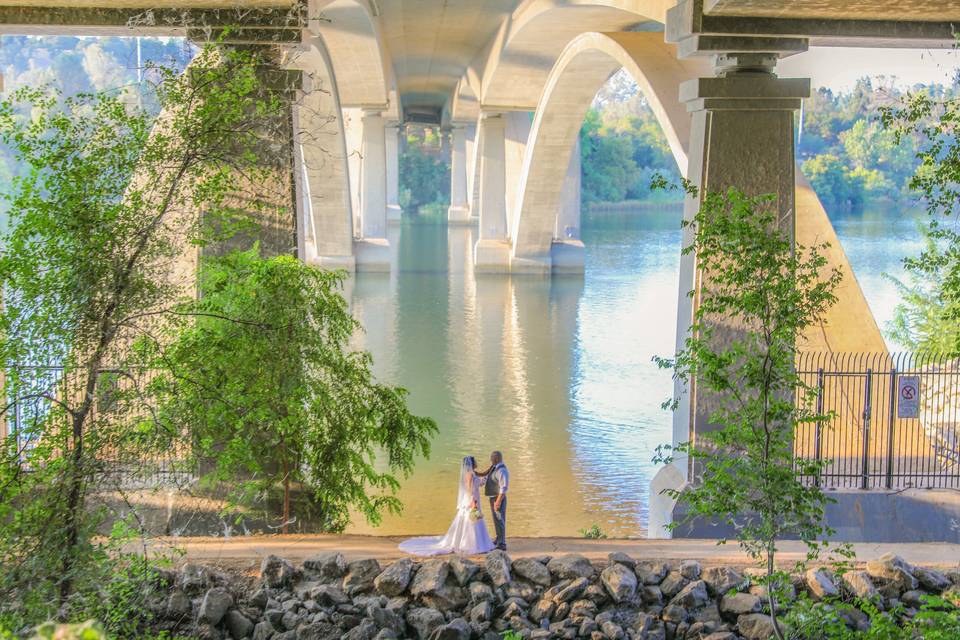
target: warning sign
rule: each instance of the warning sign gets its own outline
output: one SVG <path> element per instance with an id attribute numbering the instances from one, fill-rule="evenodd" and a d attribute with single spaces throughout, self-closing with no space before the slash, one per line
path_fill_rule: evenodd
<path id="1" fill-rule="evenodd" d="M 919 417 L 920 393 L 919 376 L 900 376 L 898 379 L 898 418 L 905 418 L 910 419 Z"/>

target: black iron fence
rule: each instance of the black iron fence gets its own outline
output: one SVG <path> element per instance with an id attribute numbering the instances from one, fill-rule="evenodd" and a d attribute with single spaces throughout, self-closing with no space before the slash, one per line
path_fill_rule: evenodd
<path id="1" fill-rule="evenodd" d="M 815 353 L 799 354 L 796 370 L 815 393 L 797 401 L 813 403 L 811 408 L 830 417 L 824 424 L 802 424 L 795 433 L 796 456 L 827 461 L 820 476 L 804 478 L 825 488 L 889 489 L 918 488 L 960 488 L 960 359 L 937 355 L 901 353 Z"/>
<path id="2" fill-rule="evenodd" d="M 88 430 L 114 430 L 109 437 L 98 438 L 97 459 L 101 472 L 122 477 L 125 485 L 183 484 L 193 475 L 186 433 L 171 437 L 166 432 L 159 447 L 149 436 L 150 429 L 137 429 L 138 423 L 157 420 L 154 403 L 149 388 L 157 373 L 148 369 L 106 368 L 100 372 L 86 424 Z M 22 459 L 27 460 L 31 449 L 55 432 L 68 433 L 71 416 L 64 410 L 64 406 L 76 407 L 83 396 L 86 376 L 73 376 L 61 366 L 19 365 L 5 371 L 7 399 L 3 404 L 7 409 L 2 417 L 2 431 L 14 438 Z"/>

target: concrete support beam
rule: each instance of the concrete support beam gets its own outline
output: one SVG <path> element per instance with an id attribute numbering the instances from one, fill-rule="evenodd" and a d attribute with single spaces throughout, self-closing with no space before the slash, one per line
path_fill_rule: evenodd
<path id="1" fill-rule="evenodd" d="M 362 133 L 360 183 L 360 235 L 355 244 L 357 270 L 378 271 L 390 271 L 390 247 L 386 236 L 387 226 L 385 124 L 381 109 L 364 109 L 362 113 Z"/>
<path id="2" fill-rule="evenodd" d="M 464 125 L 455 124 L 452 129 L 451 158 L 451 203 L 448 209 L 448 223 L 453 224 L 464 224 L 470 222 L 470 207 L 468 199 L 467 140 L 467 131 Z"/>
<path id="3" fill-rule="evenodd" d="M 784 230 L 795 234 L 795 182 L 794 111 L 800 108 L 801 99 L 808 96 L 810 84 L 808 79 L 781 79 L 764 70 L 771 58 L 758 57 L 756 53 L 730 53 L 718 57 L 716 71 L 723 76 L 691 79 L 680 86 L 680 96 L 692 117 L 687 178 L 702 192 L 721 192 L 733 186 L 750 195 L 775 194 L 775 203 Z M 674 394 L 683 400 L 674 414 L 673 443 L 696 442 L 698 435 L 709 431 L 713 398 L 691 381 L 692 394 L 683 382 L 677 381 Z M 682 487 L 690 476 L 689 461 L 684 459 L 661 469 L 651 484 L 650 537 L 667 536 L 663 526 L 672 520 L 673 501 L 661 494 L 663 489 Z M 695 255 L 681 257 L 677 331 L 677 350 L 684 347 L 694 315 L 697 296 L 688 293 L 703 286 L 711 275 L 696 272 Z M 715 326 L 717 340 L 734 340 L 740 328 L 719 319 Z M 700 199 L 687 197 L 684 210 L 685 219 L 691 219 L 699 209 Z M 683 246 L 692 243 L 692 230 L 684 230 Z"/>
<path id="4" fill-rule="evenodd" d="M 402 209 L 399 203 L 399 137 L 403 132 L 403 128 L 398 122 L 391 122 L 386 126 L 385 135 L 386 170 L 386 217 L 388 223 L 398 223 L 401 219 Z"/>
<path id="5" fill-rule="evenodd" d="M 508 234 L 505 191 L 506 191 L 505 158 L 505 119 L 501 113 L 493 112 L 481 113 L 479 135 L 480 140 L 479 199 L 480 216 L 479 225 L 479 238 L 474 249 L 474 264 L 477 271 L 509 272 L 511 247 Z"/>

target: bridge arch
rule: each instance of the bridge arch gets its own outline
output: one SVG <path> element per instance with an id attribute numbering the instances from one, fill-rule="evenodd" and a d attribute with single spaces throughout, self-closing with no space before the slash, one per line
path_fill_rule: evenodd
<path id="1" fill-rule="evenodd" d="M 343 107 L 365 107 L 386 106 L 389 101 L 392 76 L 390 63 L 380 26 L 375 19 L 376 13 L 366 0 L 334 0 L 322 4 L 317 18 L 311 26 L 323 39 L 337 76 L 341 103 Z"/>
<path id="2" fill-rule="evenodd" d="M 486 110 L 531 110 L 536 106 L 551 70 L 566 44 L 583 32 L 617 32 L 631 30 L 649 30 L 662 31 L 667 9 L 675 2 L 671 0 L 524 0 L 504 22 L 483 60 L 482 69 L 481 103 Z"/>
<path id="3" fill-rule="evenodd" d="M 513 219 L 511 256 L 514 261 L 540 263 L 549 269 L 549 259 L 557 215 L 561 206 L 561 192 L 584 117 L 598 90 L 620 67 L 626 69 L 638 84 L 662 128 L 682 174 L 686 173 L 691 121 L 686 108 L 679 100 L 679 85 L 685 80 L 709 74 L 709 62 L 699 59 L 677 60 L 673 46 L 664 43 L 662 33 L 638 32 L 585 33 L 572 40 L 561 54 L 547 80 L 537 108 L 523 162 L 517 197 L 517 212 Z"/>

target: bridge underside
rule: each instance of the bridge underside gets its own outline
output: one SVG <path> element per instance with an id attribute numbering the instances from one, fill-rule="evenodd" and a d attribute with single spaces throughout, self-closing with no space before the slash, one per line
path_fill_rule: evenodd
<path id="1" fill-rule="evenodd" d="M 846 275 L 838 303 L 820 328 L 803 337 L 807 348 L 829 351 L 885 351 L 883 340 L 822 205 L 795 166 L 793 115 L 809 92 L 809 80 L 775 76 L 779 59 L 806 51 L 809 46 L 950 47 L 954 44 L 953 23 L 960 22 L 960 0 L 605 0 L 448 0 L 443 3 L 391 0 L 0 0 L 0 34 L 62 34 L 181 35 L 198 40 L 221 39 L 225 44 L 272 47 L 277 65 L 301 73 L 300 92 L 292 106 L 291 182 L 297 186 L 289 214 L 297 232 L 297 254 L 312 264 L 354 270 L 390 270 L 392 262 L 386 227 L 400 217 L 397 162 L 405 122 L 427 123 L 439 127 L 452 152 L 450 223 L 479 225 L 474 267 L 486 271 L 542 274 L 583 271 L 583 248 L 580 238 L 578 131 L 597 90 L 617 69 L 626 68 L 640 87 L 664 129 L 680 171 L 698 187 L 714 191 L 734 186 L 753 194 L 776 194 L 776 205 L 798 241 L 827 240 L 833 245 L 828 259 Z M 687 467 L 682 462 L 664 469 L 653 482 L 650 531 L 659 531 L 674 507 L 658 493 L 686 482 Z M 682 346 L 694 309 L 689 292 L 698 286 L 693 255 L 681 261 L 677 342 Z M 674 421 L 674 442 L 686 441 L 706 425 L 703 397 L 686 397 Z M 699 203 L 688 198 L 684 214 L 693 215 Z"/>

